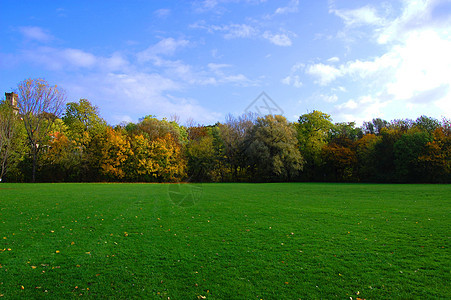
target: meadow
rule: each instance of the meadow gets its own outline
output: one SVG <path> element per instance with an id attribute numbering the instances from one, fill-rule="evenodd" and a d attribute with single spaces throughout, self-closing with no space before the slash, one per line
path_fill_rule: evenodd
<path id="1" fill-rule="evenodd" d="M 0 298 L 54 298 L 89 297 L 172 299 L 328 299 L 451 298 L 451 259 L 450 250 L 451 218 L 451 185 L 408 185 L 276 183 L 266 184 L 0 184 Z"/>

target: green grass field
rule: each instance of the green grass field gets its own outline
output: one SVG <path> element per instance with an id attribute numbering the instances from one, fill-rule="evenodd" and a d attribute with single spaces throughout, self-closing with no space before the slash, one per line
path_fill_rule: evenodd
<path id="1" fill-rule="evenodd" d="M 279 184 L 204 184 L 193 189 L 202 198 L 195 198 L 196 202 L 179 202 L 183 193 L 193 186 L 181 184 L 182 194 L 175 193 L 180 185 L 158 184 L 0 184 L 0 298 L 37 298 L 98 297 L 176 299 L 308 299 L 327 298 L 352 299 L 427 298 L 451 298 L 451 260 L 450 249 L 451 227 L 451 185 L 396 185 L 283 183 Z"/>

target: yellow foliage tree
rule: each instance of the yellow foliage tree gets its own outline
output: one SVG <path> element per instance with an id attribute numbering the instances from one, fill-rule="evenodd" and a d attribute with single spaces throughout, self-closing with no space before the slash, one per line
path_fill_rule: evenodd
<path id="1" fill-rule="evenodd" d="M 120 132 L 113 129 L 107 126 L 105 137 L 102 144 L 102 157 L 100 166 L 103 174 L 112 179 L 123 179 L 126 174 L 124 170 L 126 162 L 131 155 L 133 155 L 130 144 L 125 135 Z"/>

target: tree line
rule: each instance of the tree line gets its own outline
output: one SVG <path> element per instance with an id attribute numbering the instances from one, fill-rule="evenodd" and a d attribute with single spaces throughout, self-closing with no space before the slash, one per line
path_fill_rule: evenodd
<path id="1" fill-rule="evenodd" d="M 66 97 L 63 90 L 56 86 L 50 86 L 44 79 L 27 79 L 17 85 L 17 107 L 4 99 L 0 105 L 0 179 L 9 182 L 93 182 L 101 181 L 124 182 L 257 182 L 310 181 L 346 182 L 451 183 L 451 122 L 447 119 L 439 120 L 422 115 L 415 120 L 406 119 L 389 121 L 375 118 L 358 128 L 354 122 L 334 123 L 330 115 L 319 111 L 302 114 L 296 122 L 290 122 L 281 115 L 260 116 L 249 114 L 236 117 L 229 115 L 224 122 L 208 126 L 190 124 L 182 127 L 177 120 L 159 119 L 151 115 L 143 117 L 136 123 L 129 123 L 112 126 L 100 117 L 99 109 L 85 99 L 66 103 Z"/>

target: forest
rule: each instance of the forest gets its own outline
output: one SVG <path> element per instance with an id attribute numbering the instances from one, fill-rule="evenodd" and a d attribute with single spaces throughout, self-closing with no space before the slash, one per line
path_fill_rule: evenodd
<path id="1" fill-rule="evenodd" d="M 388 121 L 378 118 L 366 122 L 359 128 L 354 122 L 334 123 L 330 115 L 317 110 L 301 115 L 296 122 L 291 122 L 281 115 L 260 116 L 252 114 L 237 116 L 227 115 L 225 122 L 212 125 L 180 124 L 176 117 L 159 119 L 152 115 L 143 116 L 137 123 L 125 123 L 112 126 L 100 117 L 100 110 L 85 98 L 69 103 L 63 90 L 56 86 L 50 86 L 44 79 L 27 79 L 18 84 L 16 104 L 3 99 L 0 105 L 0 179 L 4 182 L 235 182 L 282 182 L 291 181 L 314 182 L 369 182 L 392 183 L 451 183 L 451 120 L 444 118 L 440 120 L 420 115 L 416 120 L 400 119 Z"/>

